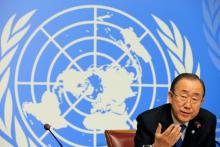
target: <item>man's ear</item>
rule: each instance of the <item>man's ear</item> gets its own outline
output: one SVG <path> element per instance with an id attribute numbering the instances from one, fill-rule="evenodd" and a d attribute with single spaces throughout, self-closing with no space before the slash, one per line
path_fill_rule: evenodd
<path id="1" fill-rule="evenodd" d="M 204 103 L 205 99 L 203 96 L 201 103 L 201 105 Z"/>
<path id="2" fill-rule="evenodd" d="M 168 95 L 169 103 L 172 103 L 173 95 L 174 94 L 170 91 L 169 90 Z"/>

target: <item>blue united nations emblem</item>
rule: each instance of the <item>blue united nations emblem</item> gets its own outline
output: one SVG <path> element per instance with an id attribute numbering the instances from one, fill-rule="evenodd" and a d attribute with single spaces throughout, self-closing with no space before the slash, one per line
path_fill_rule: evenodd
<path id="1" fill-rule="evenodd" d="M 40 145 L 45 146 L 51 144 L 50 135 L 43 128 L 43 124 L 48 123 L 52 126 L 52 131 L 65 146 L 105 146 L 105 141 L 103 133 L 105 129 L 135 129 L 136 125 L 135 117 L 142 111 L 151 108 L 160 103 L 164 103 L 167 101 L 166 96 L 171 80 L 170 70 L 166 56 L 167 56 L 157 39 L 149 29 L 140 21 L 126 12 L 110 7 L 95 5 L 87 5 L 70 8 L 53 15 L 37 27 L 26 41 L 18 60 L 15 75 L 15 86 L 16 102 L 22 119 L 26 127 Z M 162 26 L 159 18 L 154 17 L 157 23 Z M 170 55 L 176 51 L 169 52 Z M 173 55 L 171 61 L 175 60 Z M 170 43 L 164 41 L 166 45 Z M 179 68 L 176 66 L 177 73 Z"/>

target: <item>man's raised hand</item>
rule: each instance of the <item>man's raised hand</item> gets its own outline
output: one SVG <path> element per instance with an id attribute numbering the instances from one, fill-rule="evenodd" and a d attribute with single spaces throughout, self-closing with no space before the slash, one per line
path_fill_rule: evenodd
<path id="1" fill-rule="evenodd" d="M 162 126 L 159 122 L 157 129 L 156 128 L 155 139 L 153 146 L 154 147 L 171 147 L 177 142 L 181 135 L 181 131 L 180 133 L 181 127 L 179 125 L 175 124 L 171 124 L 163 133 L 161 132 Z"/>

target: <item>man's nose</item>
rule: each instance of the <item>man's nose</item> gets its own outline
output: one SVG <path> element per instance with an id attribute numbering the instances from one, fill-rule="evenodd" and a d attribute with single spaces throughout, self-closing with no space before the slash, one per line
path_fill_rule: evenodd
<path id="1" fill-rule="evenodd" d="M 187 98 L 184 104 L 184 106 L 188 107 L 186 108 L 191 108 L 192 104 L 192 102 L 191 98 Z"/>

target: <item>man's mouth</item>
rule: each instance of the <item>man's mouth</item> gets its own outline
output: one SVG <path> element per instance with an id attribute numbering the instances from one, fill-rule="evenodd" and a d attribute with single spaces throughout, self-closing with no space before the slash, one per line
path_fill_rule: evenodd
<path id="1" fill-rule="evenodd" d="M 190 112 L 187 112 L 181 111 L 181 113 L 183 116 L 187 116 L 190 115 Z"/>

